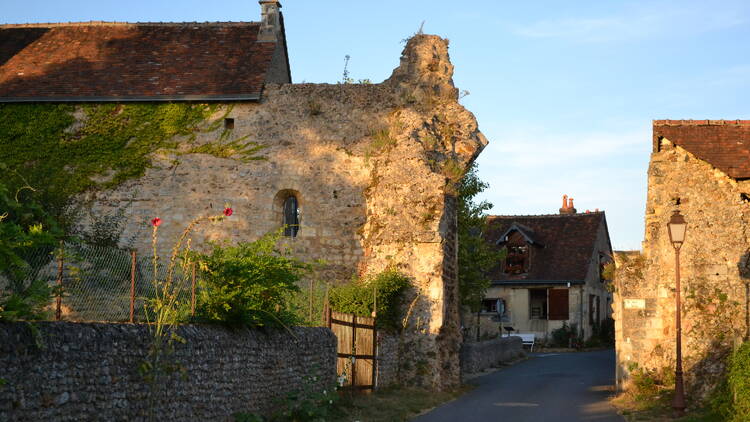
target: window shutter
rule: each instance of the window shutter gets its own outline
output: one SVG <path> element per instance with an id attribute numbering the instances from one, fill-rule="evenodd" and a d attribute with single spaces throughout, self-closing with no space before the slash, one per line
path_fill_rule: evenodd
<path id="1" fill-rule="evenodd" d="M 569 294 L 568 289 L 548 289 L 549 301 L 549 320 L 569 320 Z"/>

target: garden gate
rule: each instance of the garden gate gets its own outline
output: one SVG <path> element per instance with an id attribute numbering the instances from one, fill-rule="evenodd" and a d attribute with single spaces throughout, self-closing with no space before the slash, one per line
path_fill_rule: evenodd
<path id="1" fill-rule="evenodd" d="M 375 318 L 369 317 L 363 317 L 352 314 L 335 312 L 327 308 L 327 325 L 337 337 L 337 376 L 346 378 L 342 386 L 358 390 L 373 390 L 375 386 L 376 375 L 377 333 L 375 325 Z"/>

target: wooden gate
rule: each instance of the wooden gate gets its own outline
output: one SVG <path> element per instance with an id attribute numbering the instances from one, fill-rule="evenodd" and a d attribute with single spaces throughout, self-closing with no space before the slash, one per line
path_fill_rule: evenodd
<path id="1" fill-rule="evenodd" d="M 340 378 L 345 373 L 345 381 L 343 386 L 358 390 L 373 390 L 375 385 L 377 344 L 377 332 L 375 326 L 375 318 L 357 316 L 353 314 L 341 313 L 333 311 L 328 308 L 327 317 L 328 326 L 337 337 L 337 374 Z"/>

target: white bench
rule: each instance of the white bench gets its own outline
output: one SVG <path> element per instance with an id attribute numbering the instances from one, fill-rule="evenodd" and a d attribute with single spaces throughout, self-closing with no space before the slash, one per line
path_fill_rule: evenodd
<path id="1" fill-rule="evenodd" d="M 515 334 L 507 334 L 503 336 L 506 337 L 511 337 L 513 336 L 520 337 L 522 341 L 522 345 L 525 346 L 530 346 L 530 352 L 533 352 L 533 349 L 535 341 L 535 335 L 534 333 L 530 333 L 524 334 L 517 333 Z"/>

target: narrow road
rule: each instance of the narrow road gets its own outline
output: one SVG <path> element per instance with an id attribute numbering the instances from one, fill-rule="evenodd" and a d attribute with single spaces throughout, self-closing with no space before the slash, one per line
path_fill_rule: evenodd
<path id="1" fill-rule="evenodd" d="M 470 381 L 477 388 L 463 396 L 415 419 L 419 422 L 490 421 L 529 422 L 575 422 L 579 421 L 620 422 L 624 420 L 607 401 L 614 383 L 615 354 L 613 350 L 591 352 L 548 354 L 535 354 L 528 360 Z"/>

